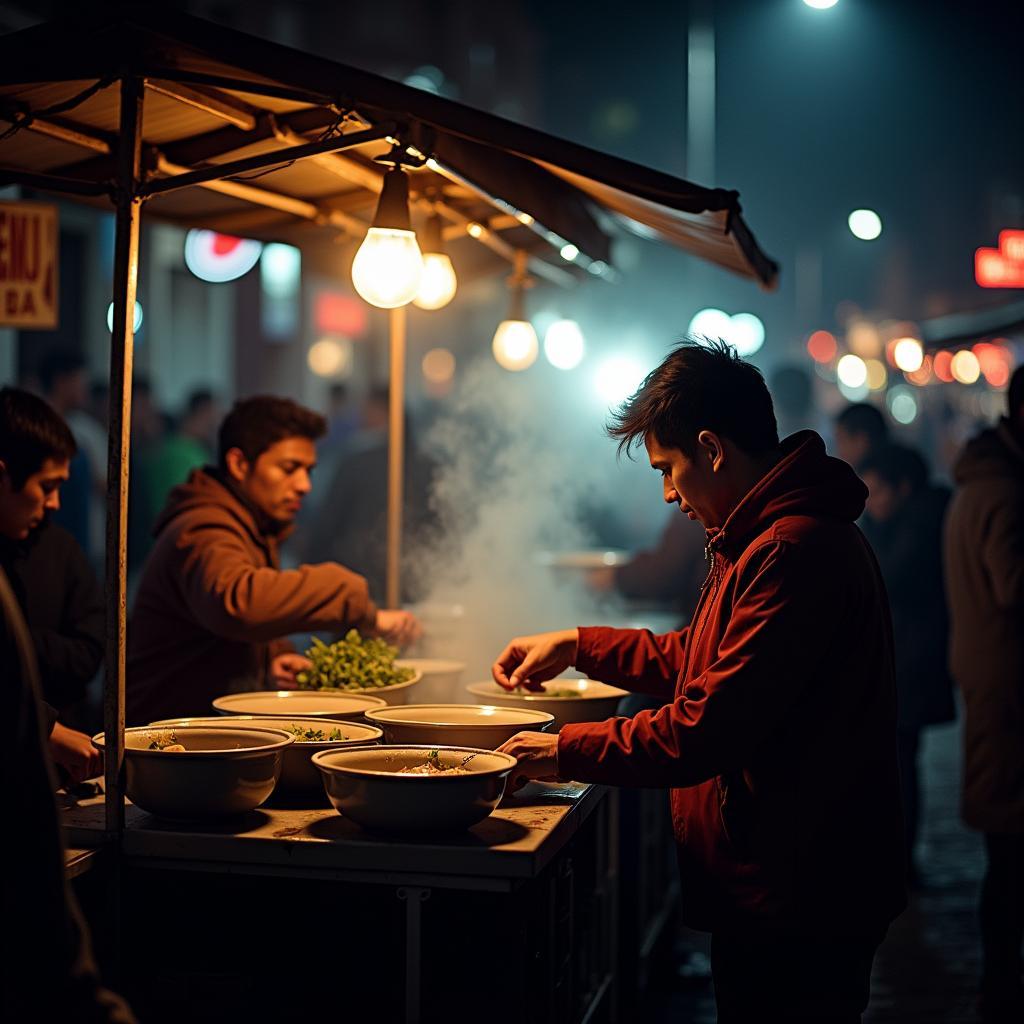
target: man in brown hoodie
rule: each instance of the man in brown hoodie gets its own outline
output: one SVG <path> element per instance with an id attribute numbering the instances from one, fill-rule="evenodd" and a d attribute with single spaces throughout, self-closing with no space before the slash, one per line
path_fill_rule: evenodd
<path id="1" fill-rule="evenodd" d="M 410 612 L 377 609 L 362 577 L 335 563 L 304 565 L 286 571 L 279 568 L 278 548 L 311 488 L 310 475 L 316 461 L 315 442 L 326 430 L 321 416 L 286 399 L 264 396 L 238 402 L 220 426 L 218 466 L 193 471 L 187 482 L 173 490 L 157 522 L 154 547 L 145 563 L 128 630 L 126 713 L 129 724 L 144 724 L 162 717 L 209 714 L 212 699 L 228 692 L 295 685 L 295 673 L 308 664 L 284 639 L 289 633 L 318 630 L 342 631 L 353 627 L 403 645 L 416 637 L 420 627 Z"/>

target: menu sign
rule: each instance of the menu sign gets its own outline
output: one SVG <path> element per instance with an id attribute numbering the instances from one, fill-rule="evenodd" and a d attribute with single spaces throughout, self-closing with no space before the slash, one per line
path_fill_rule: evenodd
<path id="1" fill-rule="evenodd" d="M 58 211 L 54 204 L 0 201 L 0 327 L 36 329 L 55 329 L 58 323 Z"/>

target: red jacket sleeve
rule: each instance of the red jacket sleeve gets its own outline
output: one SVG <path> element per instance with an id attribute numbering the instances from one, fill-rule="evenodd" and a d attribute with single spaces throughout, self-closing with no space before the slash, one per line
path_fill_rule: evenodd
<path id="1" fill-rule="evenodd" d="M 821 573 L 820 556 L 797 545 L 773 540 L 752 553 L 739 584 L 729 620 L 715 659 L 702 674 L 688 681 L 687 694 L 657 711 L 643 711 L 633 718 L 613 718 L 604 722 L 566 725 L 558 737 L 559 775 L 580 781 L 651 787 L 684 787 L 698 784 L 729 770 L 739 769 L 790 710 L 825 662 L 843 620 L 842 581 L 837 573 Z M 655 657 L 654 676 L 664 671 L 654 639 L 619 643 L 629 656 L 625 663 L 639 674 L 644 655 Z M 830 609 L 828 619 L 822 617 L 822 607 Z"/>
<path id="2" fill-rule="evenodd" d="M 615 629 L 607 627 L 579 627 L 578 650 L 575 667 L 591 678 L 630 690 L 668 699 L 673 695 L 677 679 L 682 669 L 689 626 L 680 631 L 657 636 L 648 630 L 628 629 Z"/>

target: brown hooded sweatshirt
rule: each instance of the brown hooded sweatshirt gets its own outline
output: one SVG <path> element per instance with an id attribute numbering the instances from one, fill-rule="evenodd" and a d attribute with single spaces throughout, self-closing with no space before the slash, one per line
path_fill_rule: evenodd
<path id="1" fill-rule="evenodd" d="M 282 537 L 280 527 L 262 516 L 217 471 L 210 468 L 194 471 L 187 482 L 173 490 L 155 528 L 156 543 L 145 564 L 128 629 L 126 719 L 132 726 L 171 716 L 211 714 L 211 700 L 225 693 L 266 688 L 270 658 L 288 647 L 282 638 L 295 631 L 373 629 L 377 611 L 362 577 L 335 563 L 304 565 L 292 570 L 279 570 L 278 544 Z"/>

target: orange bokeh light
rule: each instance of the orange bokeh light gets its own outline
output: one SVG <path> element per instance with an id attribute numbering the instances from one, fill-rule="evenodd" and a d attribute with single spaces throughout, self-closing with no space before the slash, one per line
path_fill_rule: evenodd
<path id="1" fill-rule="evenodd" d="M 936 353 L 933 360 L 932 368 L 936 378 L 941 381 L 951 384 L 954 380 L 951 368 L 952 360 L 952 353 L 945 350 L 941 350 Z"/>
<path id="2" fill-rule="evenodd" d="M 933 379 L 934 373 L 933 367 L 934 361 L 931 355 L 926 354 L 923 358 L 921 366 L 916 370 L 904 373 L 905 378 L 911 383 L 917 386 L 925 386 Z"/>
<path id="3" fill-rule="evenodd" d="M 838 349 L 838 343 L 832 334 L 824 330 L 820 330 L 811 334 L 806 345 L 808 353 L 815 362 L 822 363 L 831 362 L 836 356 Z"/>

